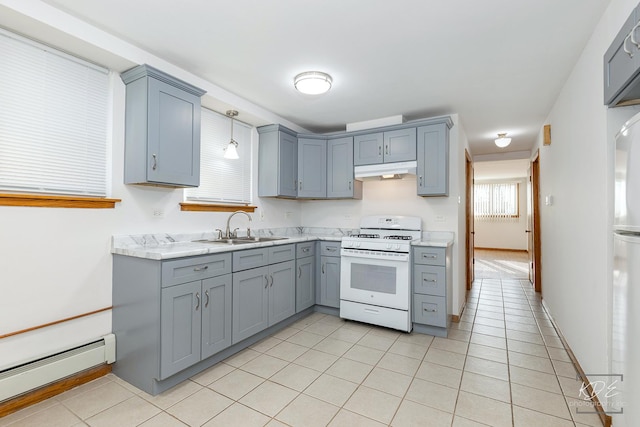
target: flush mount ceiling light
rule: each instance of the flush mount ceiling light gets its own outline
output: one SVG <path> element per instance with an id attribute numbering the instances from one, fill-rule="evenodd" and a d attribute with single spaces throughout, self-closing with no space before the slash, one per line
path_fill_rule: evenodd
<path id="1" fill-rule="evenodd" d="M 234 117 L 238 116 L 238 111 L 234 110 L 226 110 L 226 115 L 231 118 L 231 139 L 229 143 L 225 149 L 224 158 L 229 159 L 237 159 L 239 158 L 237 150 L 238 143 L 233 139 L 233 127 Z"/>
<path id="2" fill-rule="evenodd" d="M 332 83 L 332 79 L 330 75 L 326 73 L 317 71 L 302 72 L 294 77 L 294 85 L 297 90 L 302 93 L 312 95 L 318 95 L 327 92 L 331 87 Z"/>
<path id="3" fill-rule="evenodd" d="M 507 133 L 498 133 L 498 138 L 494 141 L 497 147 L 504 148 L 508 146 L 511 142 L 511 138 L 506 137 Z"/>

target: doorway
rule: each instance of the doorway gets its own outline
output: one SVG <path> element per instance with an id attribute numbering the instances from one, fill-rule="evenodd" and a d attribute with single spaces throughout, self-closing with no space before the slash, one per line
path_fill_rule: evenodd
<path id="1" fill-rule="evenodd" d="M 528 236 L 529 273 L 528 277 L 533 286 L 535 291 L 541 293 L 541 240 L 539 207 L 540 197 L 539 193 L 540 183 L 540 175 L 539 150 L 531 162 L 529 170 L 529 179 L 528 222 L 528 228 L 527 230 Z"/>

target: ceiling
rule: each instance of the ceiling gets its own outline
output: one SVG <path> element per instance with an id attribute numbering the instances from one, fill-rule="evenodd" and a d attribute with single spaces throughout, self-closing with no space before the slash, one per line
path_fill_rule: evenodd
<path id="1" fill-rule="evenodd" d="M 474 179 L 477 181 L 500 180 L 507 179 L 516 179 L 528 177 L 528 169 L 530 164 L 528 159 L 516 159 L 514 160 L 488 161 L 482 161 L 474 162 L 473 166 L 474 170 Z"/>
<path id="2" fill-rule="evenodd" d="M 44 0 L 49 4 L 84 20 L 313 132 L 344 131 L 345 124 L 399 115 L 408 120 L 458 112 L 474 155 L 531 149 L 553 103 L 610 0 L 393 0 L 324 0 L 318 3 L 295 0 L 241 0 L 235 1 L 203 0 L 162 1 L 156 0 Z M 292 85 L 295 74 L 311 70 L 323 71 L 332 75 L 335 84 L 327 94 L 313 97 L 297 93 Z M 507 149 L 497 149 L 492 141 L 498 132 L 507 132 L 514 140 Z"/>

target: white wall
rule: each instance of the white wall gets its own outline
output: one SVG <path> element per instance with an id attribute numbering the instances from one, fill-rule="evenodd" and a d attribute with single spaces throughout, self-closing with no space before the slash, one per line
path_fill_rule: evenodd
<path id="1" fill-rule="evenodd" d="M 538 144 L 540 150 L 541 196 L 554 195 L 554 204 L 550 206 L 541 205 L 542 281 L 542 295 L 552 314 L 586 373 L 608 372 L 609 321 L 610 317 L 612 240 L 610 233 L 612 221 L 613 136 L 609 130 L 607 109 L 603 104 L 603 54 L 636 4 L 637 0 L 612 0 L 552 108 L 545 123 L 551 124 L 552 145 L 542 146 L 540 134 Z M 620 122 L 622 116 L 633 114 L 633 108 L 624 112 L 620 110 L 608 114 Z"/>
<path id="2" fill-rule="evenodd" d="M 515 219 L 510 219 L 506 221 L 476 220 L 474 224 L 474 246 L 478 248 L 490 248 L 516 250 L 527 250 L 527 236 L 526 231 L 528 227 L 527 210 L 527 179 L 512 179 L 508 182 L 519 182 L 519 217 Z M 475 180 L 476 184 L 482 183 L 487 181 Z"/>

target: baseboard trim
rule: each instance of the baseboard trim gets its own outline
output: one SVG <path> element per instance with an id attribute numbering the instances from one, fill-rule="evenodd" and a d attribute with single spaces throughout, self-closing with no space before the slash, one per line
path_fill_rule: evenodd
<path id="1" fill-rule="evenodd" d="M 73 375 L 37 389 L 0 403 L 0 418 L 1 418 L 24 408 L 40 402 L 62 393 L 75 387 L 84 384 L 111 372 L 111 365 L 105 364 L 85 370 Z"/>
<path id="2" fill-rule="evenodd" d="M 466 296 L 461 308 L 460 309 L 460 313 L 457 315 L 452 315 L 451 317 L 451 321 L 455 323 L 459 323 L 466 307 Z"/>
<path id="3" fill-rule="evenodd" d="M 501 248 L 481 247 L 474 247 L 474 250 L 485 250 L 496 251 L 511 252 L 528 253 L 528 250 L 524 249 L 515 249 Z"/>
<path id="4" fill-rule="evenodd" d="M 586 386 L 587 391 L 591 397 L 591 401 L 595 404 L 597 414 L 601 421 L 604 427 L 612 427 L 612 417 L 606 414 L 596 394 L 595 394 L 590 381 L 579 363 L 575 355 L 568 344 L 560 329 L 551 315 L 550 310 L 543 299 L 542 304 L 565 349 L 573 365 L 577 372 L 580 379 Z"/>

